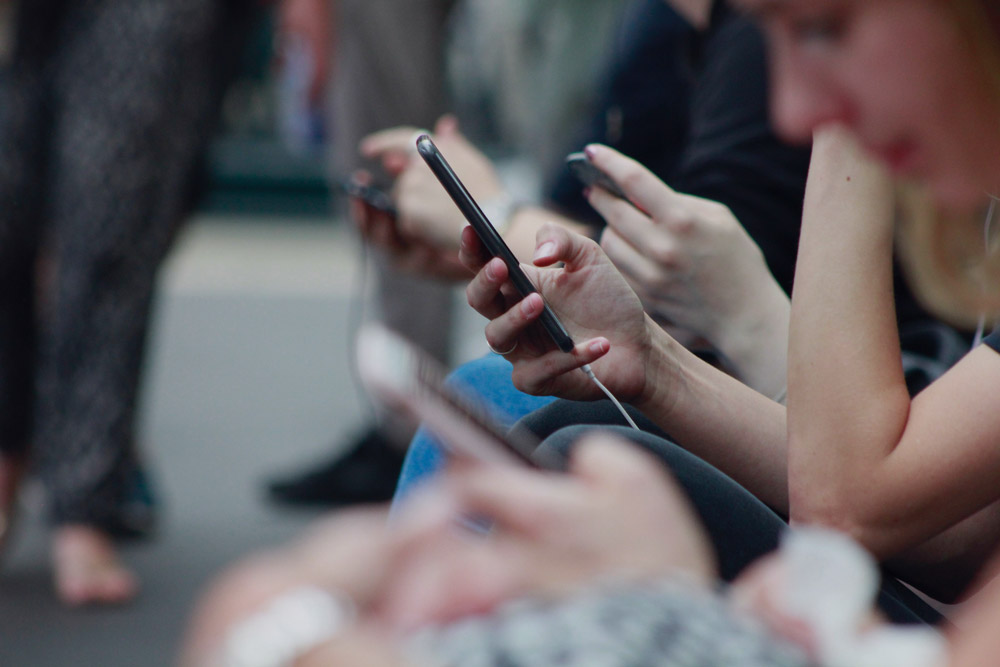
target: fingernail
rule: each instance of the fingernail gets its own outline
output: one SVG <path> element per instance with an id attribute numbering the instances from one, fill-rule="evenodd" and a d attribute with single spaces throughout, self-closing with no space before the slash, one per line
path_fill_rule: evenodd
<path id="1" fill-rule="evenodd" d="M 590 159 L 593 160 L 595 156 L 597 151 L 597 147 L 592 144 L 585 146 L 584 151 L 585 155 Z"/>
<path id="2" fill-rule="evenodd" d="M 556 244 L 552 241 L 547 241 L 537 248 L 534 257 L 535 261 L 548 258 L 552 256 L 556 253 Z"/>
<path id="3" fill-rule="evenodd" d="M 521 301 L 521 306 L 522 314 L 527 317 L 531 316 L 537 312 L 540 308 L 539 300 L 530 296 Z"/>
<path id="4" fill-rule="evenodd" d="M 597 354 L 606 352 L 609 348 L 609 342 L 605 339 L 600 339 L 592 342 L 589 346 L 591 352 Z"/>
<path id="5" fill-rule="evenodd" d="M 491 262 L 487 263 L 485 267 L 485 272 L 488 279 L 492 281 L 496 280 L 496 274 Z"/>

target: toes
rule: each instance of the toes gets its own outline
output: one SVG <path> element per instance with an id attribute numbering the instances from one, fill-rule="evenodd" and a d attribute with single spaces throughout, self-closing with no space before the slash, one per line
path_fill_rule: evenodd
<path id="1" fill-rule="evenodd" d="M 131 601 L 138 594 L 138 581 L 119 559 L 109 538 L 99 531 L 85 526 L 69 526 L 59 528 L 54 539 L 53 551 L 56 592 L 61 601 L 69 606 L 119 604 Z"/>

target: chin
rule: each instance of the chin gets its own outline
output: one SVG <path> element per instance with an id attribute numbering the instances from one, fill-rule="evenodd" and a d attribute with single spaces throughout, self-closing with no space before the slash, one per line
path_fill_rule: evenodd
<path id="1" fill-rule="evenodd" d="M 963 179 L 955 177 L 932 180 L 927 183 L 929 193 L 939 208 L 943 210 L 958 214 L 965 214 L 980 210 L 989 200 L 990 195 L 1000 196 L 1000 189 L 988 187 L 981 178 L 971 178 Z"/>

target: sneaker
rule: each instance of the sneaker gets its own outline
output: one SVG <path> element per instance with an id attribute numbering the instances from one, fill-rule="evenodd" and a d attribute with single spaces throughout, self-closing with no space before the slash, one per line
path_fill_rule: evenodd
<path id="1" fill-rule="evenodd" d="M 267 486 L 269 498 L 278 503 L 296 506 L 337 507 L 358 504 L 385 502 L 391 499 L 394 493 L 405 455 L 373 426 L 353 444 L 346 455 L 339 455 L 334 459 L 295 475 L 270 481 Z"/>

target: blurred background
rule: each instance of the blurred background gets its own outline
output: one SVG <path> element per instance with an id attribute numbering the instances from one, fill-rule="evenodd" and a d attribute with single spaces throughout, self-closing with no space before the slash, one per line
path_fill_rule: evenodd
<path id="1" fill-rule="evenodd" d="M 138 599 L 122 607 L 69 609 L 59 603 L 52 590 L 45 501 L 36 481 L 28 481 L 0 572 L 0 665 L 7 667 L 61 665 L 170 665 L 196 594 L 219 568 L 250 550 L 289 539 L 318 514 L 314 511 L 285 509 L 265 501 L 264 480 L 277 471 L 330 454 L 330 444 L 370 419 L 369 408 L 352 377 L 351 331 L 366 315 L 362 293 L 372 285 L 365 253 L 342 217 L 338 192 L 330 187 L 327 151 L 338 139 L 337 123 L 314 117 L 304 103 L 303 62 L 287 56 L 276 62 L 276 7 L 253 3 L 234 77 L 221 103 L 221 117 L 200 172 L 196 210 L 178 236 L 158 273 L 138 409 L 138 446 L 148 466 L 162 515 L 154 539 L 125 547 L 123 554 L 142 582 Z M 554 2 L 471 0 L 460 4 L 449 26 L 448 83 L 464 130 L 500 164 L 506 180 L 527 197 L 536 197 L 541 173 L 562 156 L 572 130 L 583 117 L 622 2 L 615 0 L 566 0 Z M 468 344 L 455 361 L 483 351 L 480 321 L 466 308 L 458 308 Z"/>

